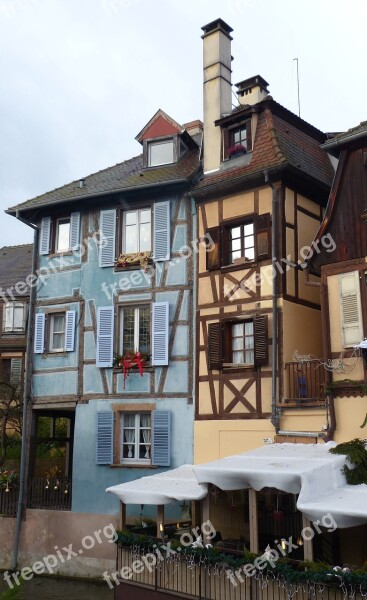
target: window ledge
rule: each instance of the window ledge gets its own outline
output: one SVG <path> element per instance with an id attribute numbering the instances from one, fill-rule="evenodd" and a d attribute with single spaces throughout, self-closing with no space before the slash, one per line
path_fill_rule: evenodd
<path id="1" fill-rule="evenodd" d="M 143 366 L 143 373 L 148 372 L 154 372 L 154 366 L 150 365 L 146 365 L 148 366 Z M 139 369 L 137 368 L 132 368 L 128 369 L 128 374 L 133 374 L 137 373 L 140 374 Z M 123 374 L 123 368 L 121 367 L 113 367 L 113 372 Z"/>
<path id="2" fill-rule="evenodd" d="M 248 364 L 242 363 L 244 364 L 238 363 L 240 364 L 232 363 L 223 363 L 222 368 L 223 366 L 223 371 L 233 373 L 243 372 L 244 370 L 249 371 L 254 371 L 255 369 L 255 365 L 253 364 Z"/>
<path id="3" fill-rule="evenodd" d="M 238 155 L 239 156 L 234 156 L 230 159 L 226 158 L 221 162 L 220 166 L 220 170 L 226 170 L 241 165 L 245 166 L 249 164 L 251 161 L 252 155 L 252 151 L 247 151 L 246 153 Z"/>
<path id="4" fill-rule="evenodd" d="M 61 252 L 54 252 L 47 255 L 48 259 L 59 258 L 67 256 L 72 256 L 74 255 L 74 251 L 70 250 L 69 251 Z"/>
<path id="5" fill-rule="evenodd" d="M 149 464 L 145 464 L 135 463 L 127 464 L 115 463 L 108 466 L 111 468 L 134 468 L 134 469 L 138 468 L 143 469 L 151 469 L 153 470 L 158 468 L 158 466 Z"/>
<path id="6" fill-rule="evenodd" d="M 41 355 L 43 359 L 46 359 L 50 357 L 66 357 L 68 353 L 66 351 L 62 351 L 60 352 L 45 352 Z"/>
<path id="7" fill-rule="evenodd" d="M 241 270 L 252 268 L 257 265 L 256 261 L 252 260 L 253 261 L 246 261 L 240 264 L 238 263 L 232 263 L 229 265 L 222 266 L 220 270 L 223 272 Z"/>

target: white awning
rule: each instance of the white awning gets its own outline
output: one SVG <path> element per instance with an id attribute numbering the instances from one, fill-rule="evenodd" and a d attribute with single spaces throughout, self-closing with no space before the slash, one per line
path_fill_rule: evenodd
<path id="1" fill-rule="evenodd" d="M 120 500 L 126 504 L 141 504 L 164 505 L 183 500 L 192 501 L 200 500 L 206 497 L 207 493 L 207 484 L 199 484 L 191 465 L 184 465 L 175 469 L 150 476 L 146 476 L 139 479 L 107 488 L 106 491 L 117 495 Z"/>
<path id="2" fill-rule="evenodd" d="M 367 523 L 367 485 L 349 486 L 341 470 L 346 461 L 345 456 L 332 454 L 328 451 L 337 444 L 330 442 L 326 444 L 276 444 L 265 446 L 249 452 L 229 457 L 193 467 L 199 483 L 211 483 L 224 490 L 235 490 L 252 488 L 258 491 L 265 487 L 273 487 L 282 491 L 298 495 L 297 508 L 309 518 L 315 521 L 330 513 L 339 527 L 344 528 Z"/>

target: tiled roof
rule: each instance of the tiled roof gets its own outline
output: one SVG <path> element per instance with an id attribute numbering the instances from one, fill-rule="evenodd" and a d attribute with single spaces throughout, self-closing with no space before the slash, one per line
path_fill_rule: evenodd
<path id="1" fill-rule="evenodd" d="M 141 187 L 172 183 L 173 184 L 187 180 L 194 176 L 199 167 L 199 148 L 195 147 L 187 152 L 177 163 L 151 168 L 143 168 L 143 155 L 138 156 L 83 178 L 84 186 L 80 188 L 80 180 L 74 181 L 64 186 L 10 208 L 7 212 L 14 213 L 16 209 L 22 211 L 68 201 L 87 198 L 91 196 L 107 194 L 114 192 L 131 190 L 131 188 L 137 189 Z"/>
<path id="2" fill-rule="evenodd" d="M 31 274 L 32 264 L 32 244 L 25 244 L 27 245 L 9 246 L 0 247 L 0 291 L 5 292 L 14 286 L 19 282 L 25 282 L 28 275 Z M 16 289 L 12 289 L 11 292 L 14 296 L 29 296 L 29 290 L 27 287 L 27 290 L 21 293 L 17 293 Z"/>
<path id="3" fill-rule="evenodd" d="M 349 129 L 345 132 L 338 133 L 332 138 L 333 140 L 337 139 L 340 140 L 344 138 L 348 138 L 352 135 L 357 134 L 355 133 L 366 132 L 367 135 L 367 121 L 363 121 L 358 125 Z"/>
<path id="4" fill-rule="evenodd" d="M 232 169 L 227 163 L 227 168 L 214 173 L 205 175 L 195 189 L 199 192 L 207 187 L 230 181 L 234 179 L 261 172 L 274 167 L 280 167 L 288 165 L 297 169 L 327 186 L 331 186 L 334 174 L 331 163 L 326 153 L 321 150 L 320 145 L 326 138 L 321 132 L 303 121 L 270 99 L 259 103 L 260 110 L 251 159 L 246 165 L 234 165 Z"/>

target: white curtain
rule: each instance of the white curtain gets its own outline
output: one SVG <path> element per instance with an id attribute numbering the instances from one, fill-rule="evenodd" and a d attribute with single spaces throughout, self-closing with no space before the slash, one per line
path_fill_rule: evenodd
<path id="1" fill-rule="evenodd" d="M 145 453 L 145 458 L 148 459 L 150 458 L 151 438 L 151 419 L 150 415 L 143 415 L 145 414 L 141 415 L 141 420 L 142 434 L 146 452 Z"/>

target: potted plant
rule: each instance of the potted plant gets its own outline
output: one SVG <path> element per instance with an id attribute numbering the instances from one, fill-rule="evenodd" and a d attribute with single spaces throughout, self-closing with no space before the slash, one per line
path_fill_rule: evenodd
<path id="1" fill-rule="evenodd" d="M 232 146 L 228 148 L 228 155 L 229 159 L 232 159 L 238 157 L 236 156 L 244 155 L 246 152 L 246 148 L 241 143 L 237 143 Z"/>
<path id="2" fill-rule="evenodd" d="M 124 388 L 125 390 L 126 379 L 130 372 L 136 370 L 143 376 L 144 370 L 146 363 L 149 359 L 149 355 L 142 353 L 139 351 L 129 351 L 121 355 L 115 355 L 115 367 L 120 368 L 124 376 Z"/>
<path id="3" fill-rule="evenodd" d="M 151 257 L 151 251 L 141 251 L 143 252 L 127 253 L 120 254 L 115 264 L 115 268 L 121 269 L 131 266 L 141 265 L 140 266 L 141 269 L 146 270 L 149 264 Z"/>

